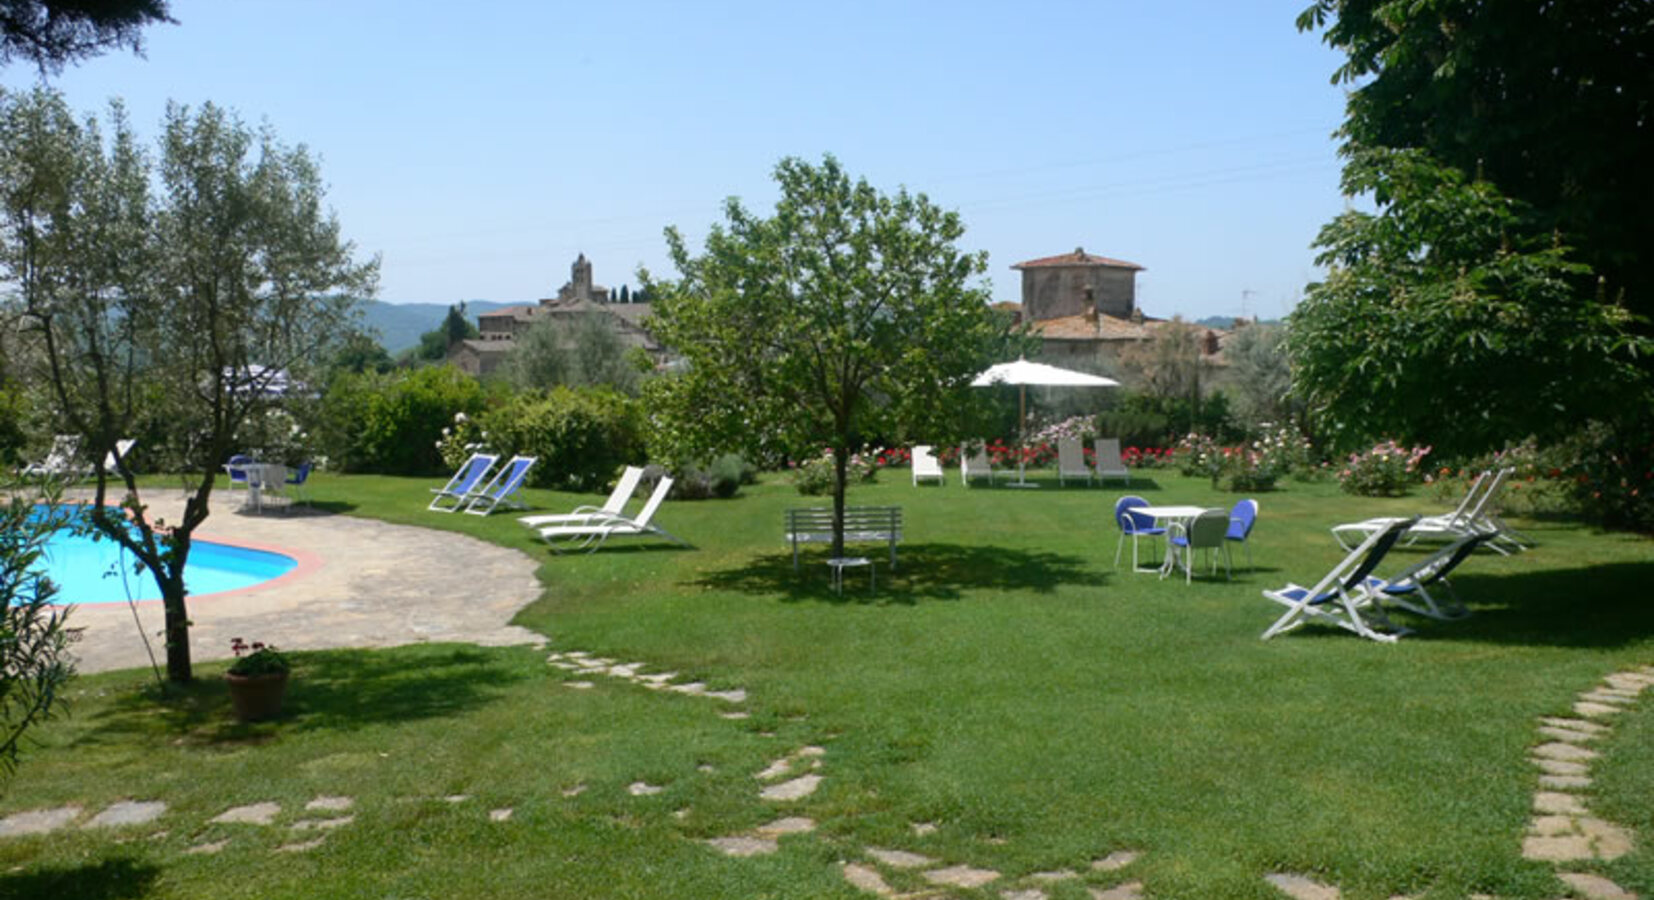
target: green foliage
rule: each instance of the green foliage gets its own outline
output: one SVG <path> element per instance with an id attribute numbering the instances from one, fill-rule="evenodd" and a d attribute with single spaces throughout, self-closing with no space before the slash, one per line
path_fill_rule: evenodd
<path id="1" fill-rule="evenodd" d="M 67 523 L 53 496 L 47 495 L 43 514 L 36 514 L 33 502 L 19 495 L 14 484 L 0 502 L 0 773 L 8 776 L 15 771 L 25 732 L 63 707 L 60 691 L 73 675 L 73 658 L 68 649 L 67 610 L 52 606 L 58 588 L 37 569 L 50 534 Z"/>
<path id="2" fill-rule="evenodd" d="M 1381 497 L 1403 495 L 1411 485 L 1420 482 L 1425 475 L 1421 460 L 1432 452 L 1430 447 L 1407 448 L 1390 439 L 1380 442 L 1365 452 L 1351 454 L 1338 473 L 1341 488 L 1344 492 L 1361 496 Z"/>
<path id="3" fill-rule="evenodd" d="M 1606 279 L 1607 297 L 1646 317 L 1654 313 L 1654 268 L 1647 263 L 1648 201 L 1654 194 L 1654 130 L 1648 126 L 1648 98 L 1654 95 L 1654 68 L 1648 63 L 1654 28 L 1646 0 L 1603 0 L 1587 3 L 1487 3 L 1476 0 L 1315 0 L 1297 21 L 1301 30 L 1325 29 L 1324 42 L 1348 56 L 1332 80 L 1351 85 L 1343 133 L 1349 150 L 1365 148 L 1418 148 L 1449 167 L 1474 172 L 1522 204 L 1517 230 L 1534 237 L 1559 232 L 1581 260 Z"/>
<path id="4" fill-rule="evenodd" d="M 372 336 L 358 332 L 352 332 L 345 337 L 333 359 L 331 367 L 333 371 L 355 373 L 372 372 L 381 373 L 389 371 L 394 365 L 394 361 L 384 347 Z"/>
<path id="5" fill-rule="evenodd" d="M 756 483 L 757 469 L 738 454 L 728 453 L 708 462 L 696 462 L 682 466 L 674 474 L 674 483 L 669 496 L 675 500 L 727 499 L 736 496 L 742 485 Z M 664 469 L 650 467 L 642 481 L 640 490 L 652 490 L 660 475 L 666 474 Z"/>
<path id="6" fill-rule="evenodd" d="M 33 63 L 42 74 L 61 71 L 63 65 L 96 56 L 109 49 L 125 48 L 142 54 L 142 28 L 159 23 L 175 23 L 168 15 L 167 0 L 8 0 L 0 0 L 0 66 L 19 58 Z"/>
<path id="7" fill-rule="evenodd" d="M 184 579 L 191 534 L 207 517 L 215 477 L 249 420 L 284 402 L 272 383 L 314 384 L 338 337 L 349 331 L 356 297 L 373 294 L 378 262 L 358 263 L 336 220 L 326 213 L 321 173 L 305 149 L 283 145 L 269 126 L 253 131 L 221 107 L 168 105 L 155 163 L 140 146 L 117 102 L 106 118 L 109 140 L 96 117 L 78 122 L 60 94 L 41 88 L 27 94 L 0 94 L 0 281 L 18 286 L 9 303 L 17 319 L 17 351 L 7 357 L 24 368 L 20 380 L 42 393 L 35 406 L 53 411 L 53 428 L 80 436 L 87 456 L 97 461 L 141 426 L 162 422 L 171 439 L 165 449 L 185 475 L 189 495 L 182 518 L 159 538 L 138 501 L 129 504 L 136 529 L 114 512 L 93 512 L 94 523 L 149 569 L 163 593 L 169 678 L 178 683 L 191 679 Z M 103 511 L 110 478 L 99 466 L 95 473 L 93 507 Z M 127 471 L 118 493 L 136 495 L 138 486 Z"/>
<path id="8" fill-rule="evenodd" d="M 1119 437 L 1123 446 L 1134 445 L 1156 447 L 1172 446 L 1183 435 L 1191 432 L 1210 435 L 1224 441 L 1240 440 L 1242 433 L 1231 418 L 1226 393 L 1214 393 L 1204 398 L 1196 409 L 1188 396 L 1159 396 L 1130 390 L 1121 392 L 1113 406 L 1096 416 L 1095 434 Z"/>
<path id="9" fill-rule="evenodd" d="M 444 429 L 452 424 L 456 412 L 474 416 L 482 411 L 486 400 L 483 388 L 473 379 L 451 366 L 432 366 L 381 373 L 346 374 L 336 378 L 321 403 L 321 445 L 332 467 L 341 471 L 420 475 L 442 474 L 445 466 L 439 447 Z"/>
<path id="10" fill-rule="evenodd" d="M 989 311 L 987 292 L 967 283 L 986 271 L 985 255 L 962 253 L 955 245 L 965 230 L 957 214 L 941 210 L 921 194 L 881 194 L 864 180 L 853 181 L 830 155 L 818 167 L 790 157 L 779 162 L 774 173 L 781 194 L 772 217 L 755 217 L 734 198 L 725 203 L 725 223 L 711 227 L 702 255 L 692 256 L 677 230 L 667 230 L 668 246 L 681 279 L 674 283 L 644 282 L 654 301 L 656 334 L 683 358 L 682 373 L 650 384 L 651 429 L 668 457 L 686 459 L 737 449 L 754 459 L 815 453 L 824 446 L 844 458 L 876 435 L 921 434 L 941 443 L 963 436 L 986 399 L 969 387 L 970 378 L 993 363 L 1014 357 L 1021 345 Z M 834 505 L 843 505 L 839 484 Z"/>
<path id="11" fill-rule="evenodd" d="M 1635 360 L 1649 352 L 1651 342 L 1630 333 L 1631 315 L 1580 288 L 1586 268 L 1569 260 L 1566 249 L 1525 240 L 1516 229 L 1520 208 L 1485 181 L 1474 181 L 1416 151 L 1362 151 L 1352 155 L 1343 180 L 1348 194 L 1371 194 L 1381 207 L 1379 214 L 1348 210 L 1324 228 L 1316 242 L 1330 271 L 1325 281 L 1311 286 L 1290 319 L 1289 348 L 1299 392 L 1339 446 L 1351 447 L 1380 432 L 1436 446 L 1447 455 L 1464 455 L 1497 448 L 1516 435 L 1534 434 L 1547 441 L 1595 418 L 1610 420 L 1638 403 L 1646 390 Z"/>
<path id="12" fill-rule="evenodd" d="M 544 317 L 516 339 L 501 367 L 504 378 L 518 390 L 546 389 L 556 386 L 606 386 L 629 395 L 637 395 L 643 373 L 620 337 L 608 324 L 612 317 L 598 309 L 588 312 Z"/>
<path id="13" fill-rule="evenodd" d="M 640 412 L 636 401 L 608 389 L 557 387 L 548 392 L 520 394 L 480 417 L 478 422 L 489 450 L 500 453 L 535 456 L 538 461 L 530 473 L 530 482 L 536 486 L 579 490 L 596 489 L 610 481 L 619 467 L 641 461 L 643 450 Z"/>
<path id="14" fill-rule="evenodd" d="M 1232 394 L 1235 419 L 1249 430 L 1255 431 L 1269 424 L 1287 421 L 1292 413 L 1289 398 L 1292 386 L 1290 361 L 1283 346 L 1287 331 L 1283 326 L 1252 323 L 1236 330 L 1224 349 L 1229 365 L 1226 392 Z"/>
<path id="15" fill-rule="evenodd" d="M 227 670 L 228 674 L 247 677 L 285 673 L 291 670 L 291 663 L 275 646 L 256 641 L 249 643 L 239 637 L 231 638 L 231 648 L 235 658 Z"/>
<path id="16" fill-rule="evenodd" d="M 0 381 L 0 467 L 11 467 L 19 462 L 21 452 L 27 444 L 28 438 L 24 428 L 28 406 L 27 395 L 20 384 Z"/>
<path id="17" fill-rule="evenodd" d="M 480 333 L 477 327 L 465 315 L 465 301 L 450 306 L 440 327 L 421 334 L 415 357 L 426 362 L 440 362 L 446 359 L 449 348 L 454 344 L 464 340 L 478 337 Z"/>

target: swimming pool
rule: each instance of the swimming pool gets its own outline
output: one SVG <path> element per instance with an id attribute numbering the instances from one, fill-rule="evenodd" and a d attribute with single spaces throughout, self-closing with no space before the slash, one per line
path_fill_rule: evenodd
<path id="1" fill-rule="evenodd" d="M 141 600 L 160 599 L 160 590 L 150 572 L 134 573 L 132 556 L 123 552 L 116 542 L 75 535 L 68 529 L 56 531 L 44 547 L 42 571 L 59 587 L 54 601 L 59 604 L 122 603 L 128 599 Z M 282 576 L 296 567 L 297 561 L 283 554 L 196 539 L 192 544 L 185 572 L 186 587 L 191 598 L 253 586 Z M 43 508 L 37 507 L 37 515 L 43 515 Z"/>

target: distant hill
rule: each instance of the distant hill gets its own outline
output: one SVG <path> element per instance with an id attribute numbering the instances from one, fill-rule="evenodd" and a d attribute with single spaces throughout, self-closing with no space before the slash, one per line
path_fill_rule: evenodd
<path id="1" fill-rule="evenodd" d="M 1211 316 L 1196 320 L 1194 324 L 1220 330 L 1229 330 L 1233 328 L 1235 320 L 1234 316 Z M 1280 324 L 1278 320 L 1258 320 L 1258 324 L 1274 325 Z"/>
<path id="2" fill-rule="evenodd" d="M 447 314 L 449 304 L 435 303 L 415 303 L 401 304 L 378 301 L 365 301 L 363 321 L 368 330 L 374 333 L 382 346 L 393 356 L 404 350 L 417 346 L 420 335 L 440 326 Z M 514 304 L 482 300 L 466 300 L 466 316 L 474 322 L 478 314 L 497 310 Z"/>

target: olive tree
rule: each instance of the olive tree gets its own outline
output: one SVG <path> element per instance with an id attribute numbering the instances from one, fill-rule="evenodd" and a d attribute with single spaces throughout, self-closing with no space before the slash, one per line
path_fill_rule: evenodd
<path id="1" fill-rule="evenodd" d="M 80 435 L 93 460 L 101 460 L 140 418 L 166 420 L 169 457 L 183 469 L 186 498 L 180 521 L 151 520 L 129 467 L 95 468 L 93 525 L 128 550 L 157 582 L 163 598 L 168 679 L 182 683 L 192 678 L 185 576 L 194 531 L 206 520 L 219 466 L 236 449 L 238 431 L 282 402 L 275 383 L 305 384 L 349 331 L 357 297 L 372 295 L 378 262 L 359 263 L 331 213 L 324 210 L 321 175 L 306 149 L 282 144 L 268 127 L 254 132 L 221 107 L 168 106 L 156 163 L 141 149 L 118 105 L 109 113 L 107 141 L 96 117 L 77 120 L 58 93 L 0 95 L 0 281 L 9 287 L 4 301 L 18 346 L 11 362 L 28 367 L 27 381 L 45 395 L 61 429 Z M 130 525 L 120 509 L 104 507 L 112 496 L 131 515 Z"/>
<path id="2" fill-rule="evenodd" d="M 960 437 L 985 392 L 971 391 L 972 376 L 1022 349 L 1004 320 L 991 314 L 986 289 L 970 283 L 986 269 L 986 256 L 955 247 L 965 230 L 957 214 L 940 209 L 922 194 L 878 192 L 863 179 L 853 180 L 831 155 L 818 166 L 793 158 L 782 159 L 773 172 L 781 195 L 771 216 L 755 216 L 733 197 L 725 203 L 725 223 L 711 227 L 702 254 L 693 254 L 676 228 L 665 232 L 679 280 L 644 283 L 654 302 L 653 328 L 680 359 L 681 373 L 651 382 L 648 394 L 660 443 L 686 453 L 710 454 L 737 448 L 756 455 L 813 456 L 828 448 L 835 464 L 833 554 L 842 555 L 844 498 L 848 457 L 872 437 L 916 434 L 938 443 Z"/>
<path id="3" fill-rule="evenodd" d="M 37 569 L 46 541 L 52 531 L 67 524 L 51 493 L 38 510 L 8 484 L 9 497 L 0 501 L 0 774 L 9 774 L 15 770 L 25 732 L 33 725 L 52 716 L 62 705 L 61 690 L 74 672 L 68 648 L 67 610 L 52 605 L 57 587 Z"/>

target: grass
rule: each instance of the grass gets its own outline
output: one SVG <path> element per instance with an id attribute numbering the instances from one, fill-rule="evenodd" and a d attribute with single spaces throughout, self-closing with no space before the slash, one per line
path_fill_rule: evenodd
<path id="1" fill-rule="evenodd" d="M 508 517 L 435 516 L 422 510 L 423 480 L 316 476 L 317 502 L 341 512 L 467 532 L 535 555 L 547 593 L 518 617 L 560 649 L 581 649 L 750 691 L 751 720 L 721 720 L 715 701 L 649 692 L 608 679 L 579 692 L 536 651 L 449 646 L 300 654 L 292 711 L 276 724 L 231 726 L 214 666 L 189 693 L 160 699 L 131 671 L 80 679 L 73 716 L 49 726 L 0 801 L 0 814 L 76 801 L 92 811 L 116 799 L 168 799 L 166 824 L 120 834 L 78 831 L 0 842 L 0 896 L 314 897 L 323 878 L 328 896 L 855 897 L 833 865 L 878 845 L 998 870 L 1006 877 L 966 897 L 992 898 L 1038 871 L 1083 868 L 1085 877 L 1045 888 L 1054 900 L 1085 898 L 1084 887 L 1140 878 L 1151 897 L 1275 897 L 1260 876 L 1277 870 L 1313 873 L 1357 899 L 1401 892 L 1543 898 L 1561 893 L 1550 868 L 1518 855 L 1537 774 L 1525 761 L 1538 715 L 1567 713 L 1572 697 L 1608 672 L 1654 661 L 1654 607 L 1642 601 L 1654 569 L 1649 541 L 1557 520 L 1517 522 L 1542 545 L 1520 557 L 1476 557 L 1454 581 L 1477 615 L 1457 624 L 1410 621 L 1418 633 L 1387 647 L 1329 629 L 1305 628 L 1267 643 L 1256 638 L 1279 611 L 1258 590 L 1316 577 L 1343 555 L 1326 531 L 1333 522 L 1416 509 L 1425 499 L 1349 499 L 1328 484 L 1293 484 L 1263 497 L 1251 571 L 1188 586 L 1112 567 L 1117 531 L 1108 517 L 1118 490 L 920 488 L 896 473 L 853 491 L 852 503 L 902 505 L 907 531 L 897 571 L 878 554 L 878 592 L 851 573 L 842 598 L 832 593 L 819 547 L 796 576 L 779 532 L 784 508 L 818 503 L 777 482 L 747 488 L 736 500 L 666 504 L 660 521 L 696 547 L 619 540 L 595 555 L 552 556 Z M 694 841 L 748 830 L 776 815 L 750 776 L 773 759 L 809 742 L 826 747 L 821 790 L 787 810 L 818 820 L 816 834 L 786 839 L 775 856 L 728 860 Z M 1654 717 L 1646 700 L 1613 735 L 1593 801 L 1645 836 L 1653 834 Z M 356 821 L 307 854 L 264 852 L 292 838 L 279 830 L 206 824 L 229 805 L 275 798 L 289 822 L 317 794 L 356 796 Z M 1200 481 L 1157 472 L 1134 492 L 1171 503 L 1229 504 Z M 1646 848 L 1602 870 L 1649 892 L 1654 864 Z M 1088 861 L 1126 847 L 1146 854 L 1123 873 L 1091 873 Z M 560 511 L 592 498 L 532 491 L 535 506 Z M 229 835 L 233 842 L 219 855 L 185 855 L 187 847 Z M 666 790 L 633 798 L 625 787 L 641 779 Z M 510 823 L 489 823 L 486 809 L 513 807 Z M 919 886 L 909 873 L 886 873 L 899 888 Z"/>

